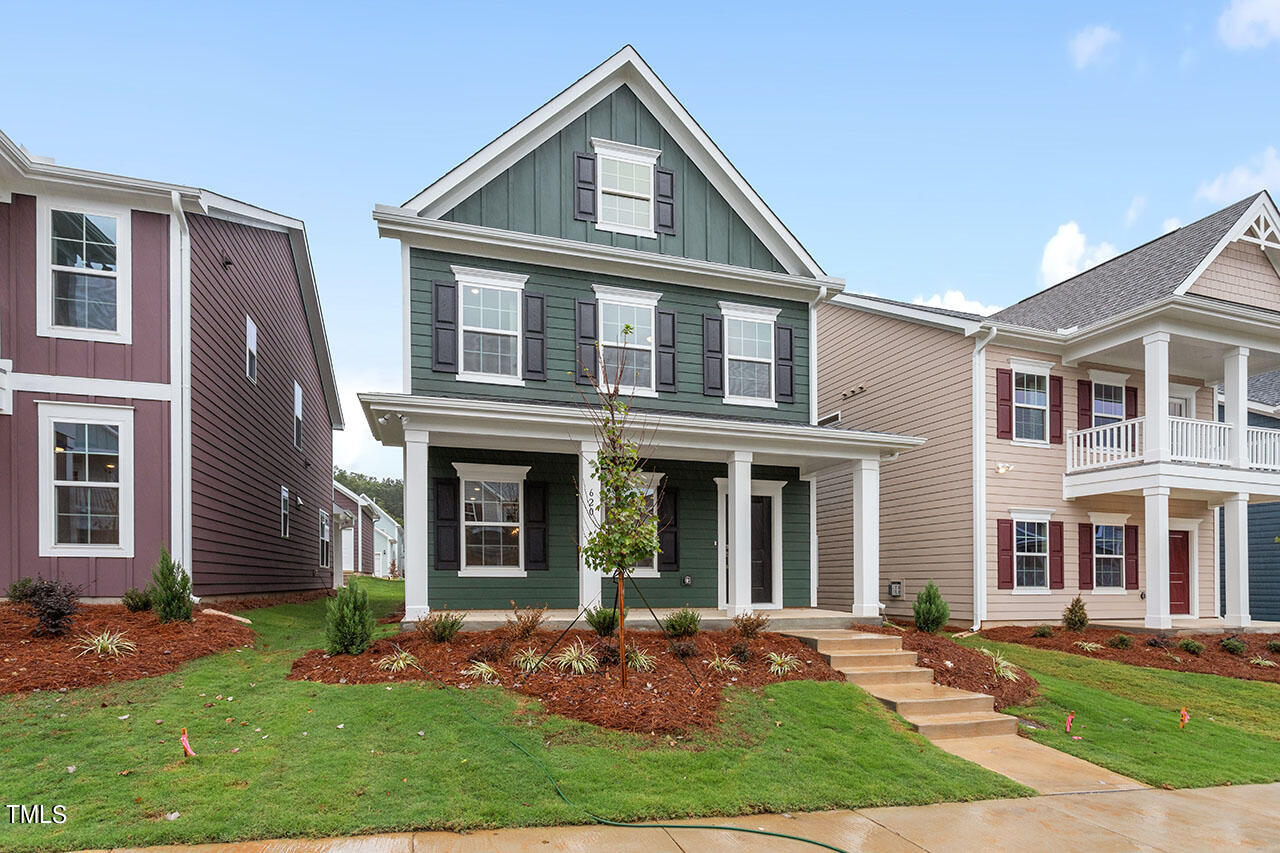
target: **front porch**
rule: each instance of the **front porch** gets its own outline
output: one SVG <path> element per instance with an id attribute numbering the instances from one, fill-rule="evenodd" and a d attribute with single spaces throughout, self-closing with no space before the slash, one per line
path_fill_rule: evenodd
<path id="1" fill-rule="evenodd" d="M 1203 634 L 1228 633 L 1280 633 L 1280 622 L 1253 621 L 1247 626 L 1232 626 L 1222 617 L 1172 617 L 1170 626 L 1166 629 L 1150 628 L 1144 619 L 1107 619 L 1091 621 L 1090 625 L 1094 627 L 1113 628 L 1117 630 L 1138 633 L 1169 633 L 1177 636 Z"/>

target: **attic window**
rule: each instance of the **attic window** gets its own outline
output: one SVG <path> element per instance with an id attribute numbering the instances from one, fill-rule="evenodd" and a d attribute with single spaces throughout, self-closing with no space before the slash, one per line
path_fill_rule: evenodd
<path id="1" fill-rule="evenodd" d="M 656 239 L 654 215 L 655 168 L 661 151 L 597 138 L 590 141 L 596 155 L 598 176 L 597 187 L 598 198 L 596 227 L 602 230 Z"/>

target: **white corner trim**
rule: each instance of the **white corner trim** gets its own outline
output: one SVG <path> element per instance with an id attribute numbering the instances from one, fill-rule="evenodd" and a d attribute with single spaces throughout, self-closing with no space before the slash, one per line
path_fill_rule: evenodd
<path id="1" fill-rule="evenodd" d="M 1091 383 L 1115 386 L 1124 386 L 1127 382 L 1130 375 L 1126 373 L 1095 369 L 1089 369 L 1088 373 Z"/>
<path id="2" fill-rule="evenodd" d="M 598 299 L 611 302 L 644 307 L 656 307 L 663 294 L 659 292 L 630 289 L 598 284 L 594 284 L 593 289 Z"/>
<path id="3" fill-rule="evenodd" d="M 722 314 L 727 319 L 738 319 L 758 322 L 763 321 L 776 321 L 781 309 L 769 307 L 744 304 L 721 300 L 718 304 Z"/>
<path id="4" fill-rule="evenodd" d="M 1049 522 L 1054 514 L 1055 510 L 1051 509 L 1035 508 L 1021 508 L 1011 507 L 1008 512 L 1009 516 L 1015 521 L 1030 522 Z"/>
<path id="5" fill-rule="evenodd" d="M 662 154 L 661 150 L 595 137 L 591 137 L 590 143 L 595 153 L 643 165 L 655 165 Z"/>
<path id="6" fill-rule="evenodd" d="M 0 359 L 0 415 L 12 414 L 12 394 L 14 389 L 12 383 L 12 359 Z"/>
<path id="7" fill-rule="evenodd" d="M 975 340 L 971 369 L 971 418 L 970 427 L 972 442 L 972 479 L 973 483 L 971 509 L 973 618 L 972 629 L 978 630 L 986 616 L 988 582 L 987 571 L 987 522 L 989 511 L 987 500 L 987 414 L 990 408 L 986 398 L 986 347 L 998 333 L 994 327 Z"/>
<path id="8" fill-rule="evenodd" d="M 402 282 L 401 305 L 402 315 L 401 322 L 402 376 L 401 389 L 404 394 L 412 394 L 412 327 L 411 282 L 411 250 L 408 242 L 401 242 L 401 264 Z"/>
<path id="9" fill-rule="evenodd" d="M 451 269 L 459 286 L 470 285 L 489 287 L 495 287 L 522 290 L 529 276 L 527 275 L 468 267 L 457 265 L 451 265 Z"/>
<path id="10" fill-rule="evenodd" d="M 1089 512 L 1088 514 L 1091 524 L 1096 527 L 1101 525 L 1114 526 L 1123 526 L 1127 525 L 1130 518 L 1130 514 L 1122 513 L 1096 512 Z"/>
<path id="11" fill-rule="evenodd" d="M 1029 359 L 1011 356 L 1008 360 L 1009 366 L 1013 371 L 1027 373 L 1048 373 L 1056 366 L 1056 362 Z"/>
<path id="12" fill-rule="evenodd" d="M 41 194 L 36 198 L 36 335 L 45 337 L 124 344 L 132 343 L 132 268 L 131 209 L 127 206 L 86 201 Z M 112 330 L 93 329 L 55 325 L 53 321 L 52 216 L 53 209 L 76 213 L 107 216 L 116 220 L 116 269 L 114 277 L 106 275 L 94 276 L 114 280 L 116 287 L 116 328 Z M 92 270 L 84 270 L 85 275 L 94 275 Z"/>

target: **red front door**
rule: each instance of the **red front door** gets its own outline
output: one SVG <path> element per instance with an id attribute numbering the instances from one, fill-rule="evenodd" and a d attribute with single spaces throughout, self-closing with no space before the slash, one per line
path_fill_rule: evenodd
<path id="1" fill-rule="evenodd" d="M 1190 614 L 1190 582 L 1189 561 L 1190 535 L 1188 531 L 1171 531 L 1169 535 L 1169 545 L 1170 561 L 1169 572 L 1170 594 L 1170 614 Z"/>

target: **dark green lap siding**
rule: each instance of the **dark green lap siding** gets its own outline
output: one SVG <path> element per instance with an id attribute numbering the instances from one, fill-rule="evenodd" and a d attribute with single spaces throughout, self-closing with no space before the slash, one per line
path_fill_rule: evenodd
<path id="1" fill-rule="evenodd" d="M 1249 603 L 1251 619 L 1259 621 L 1280 621 L 1280 503 L 1254 504 L 1248 507 L 1249 587 Z M 1225 531 L 1222 526 L 1223 510 L 1215 511 L 1215 523 L 1219 524 L 1218 548 L 1219 556 L 1220 615 L 1225 616 L 1226 605 L 1225 584 Z M 1273 429 L 1280 428 L 1280 419 L 1251 412 L 1248 416 L 1248 425 Z"/>

